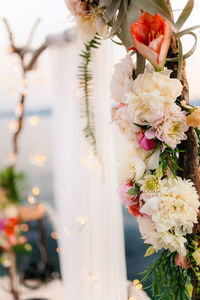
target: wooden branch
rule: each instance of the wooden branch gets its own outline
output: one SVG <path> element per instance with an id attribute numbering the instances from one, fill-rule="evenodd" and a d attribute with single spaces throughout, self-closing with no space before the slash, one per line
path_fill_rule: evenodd
<path id="1" fill-rule="evenodd" d="M 27 43 L 26 48 L 30 48 L 34 35 L 38 26 L 41 21 L 41 18 L 38 18 L 35 22 L 35 24 L 34 24 L 30 34 L 28 38 L 28 39 Z"/>

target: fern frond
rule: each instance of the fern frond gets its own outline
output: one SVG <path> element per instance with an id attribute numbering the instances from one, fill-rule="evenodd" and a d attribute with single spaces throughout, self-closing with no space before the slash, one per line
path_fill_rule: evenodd
<path id="1" fill-rule="evenodd" d="M 90 68 L 90 64 L 92 57 L 92 50 L 95 49 L 99 48 L 100 44 L 100 38 L 97 33 L 90 42 L 84 44 L 85 48 L 85 49 L 81 51 L 80 56 L 82 59 L 81 63 L 78 67 L 78 81 L 79 79 L 80 88 L 82 92 L 82 97 L 81 101 L 82 111 L 81 116 L 85 118 L 86 118 L 86 125 L 84 129 L 83 128 L 83 132 L 86 138 L 91 146 L 93 150 L 94 154 L 96 154 L 96 142 L 95 129 L 94 114 L 92 86 L 92 78 L 93 80 L 92 73 Z"/>

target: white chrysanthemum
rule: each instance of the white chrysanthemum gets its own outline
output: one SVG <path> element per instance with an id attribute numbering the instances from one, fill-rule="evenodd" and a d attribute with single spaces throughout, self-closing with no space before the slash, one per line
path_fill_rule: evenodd
<path id="1" fill-rule="evenodd" d="M 113 119 L 116 124 L 119 128 L 122 134 L 127 138 L 129 142 L 134 143 L 137 145 L 137 139 L 138 133 L 140 129 L 137 125 L 136 127 L 131 120 L 129 112 L 127 106 L 124 106 L 116 108 L 113 114 Z"/>
<path id="2" fill-rule="evenodd" d="M 121 184 L 125 183 L 126 182 L 140 179 L 143 175 L 145 171 L 145 164 L 141 159 L 135 152 L 132 148 L 125 150 L 124 152 L 119 165 L 119 179 Z"/>
<path id="3" fill-rule="evenodd" d="M 187 138 L 186 134 L 185 133 L 189 128 L 187 124 L 185 112 L 177 111 L 179 112 L 175 112 L 169 113 L 164 116 L 158 121 L 157 121 L 155 125 L 156 131 L 156 137 L 160 140 L 164 142 L 172 148 L 174 149 L 177 145 L 181 143 L 182 140 L 186 140 Z M 179 106 L 175 105 L 173 106 L 177 107 Z"/>
<path id="4" fill-rule="evenodd" d="M 151 93 L 156 90 L 159 91 L 160 96 L 163 96 L 172 100 L 175 101 L 182 91 L 182 85 L 180 81 L 178 79 L 170 78 L 170 75 L 171 71 L 169 70 L 165 70 L 161 72 L 157 72 L 142 74 L 140 74 L 134 82 L 133 88 L 136 95 L 140 95 L 142 93 Z"/>
<path id="5" fill-rule="evenodd" d="M 122 59 L 120 63 L 116 64 L 114 67 L 114 72 L 110 83 L 110 87 L 111 95 L 114 100 L 118 102 L 125 102 L 125 94 L 126 94 L 132 91 L 133 78 L 132 78 L 134 67 L 131 56 L 127 55 L 124 59 Z"/>
<path id="6" fill-rule="evenodd" d="M 77 22 L 78 29 L 80 33 L 81 37 L 84 41 L 88 42 L 93 39 L 94 35 L 97 33 L 104 38 L 108 37 L 107 36 L 107 31 L 108 27 L 106 23 L 104 21 L 100 12 L 101 11 L 94 11 L 85 16 L 79 16 L 76 18 Z"/>
<path id="7" fill-rule="evenodd" d="M 174 103 L 177 97 L 181 94 L 182 88 L 180 81 L 176 79 L 172 79 L 167 75 L 165 75 L 160 72 L 155 72 L 152 74 L 140 74 L 137 78 L 133 83 L 133 90 L 131 93 L 127 93 L 126 97 L 126 101 L 128 105 L 131 117 L 133 120 L 133 122 L 142 125 L 149 125 L 153 126 L 155 121 L 156 120 L 165 115 L 168 111 L 173 111 L 174 107 Z M 170 73 L 166 71 L 166 74 Z"/>
<path id="8" fill-rule="evenodd" d="M 155 175 L 146 175 L 144 178 L 138 181 L 136 181 L 140 184 L 141 184 L 140 190 L 143 192 L 150 193 L 155 193 L 159 191 L 160 189 L 160 182 L 161 182 L 159 178 Z"/>

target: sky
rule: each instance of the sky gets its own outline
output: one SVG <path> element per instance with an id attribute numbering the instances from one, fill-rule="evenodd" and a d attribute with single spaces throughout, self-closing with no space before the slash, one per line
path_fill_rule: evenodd
<path id="1" fill-rule="evenodd" d="M 32 46 L 37 47 L 42 43 L 47 34 L 59 32 L 74 25 L 70 17 L 63 0 L 7 0 L 5 1 L 0 1 L 0 17 L 6 17 L 12 29 L 16 43 L 20 46 L 26 44 L 27 39 L 33 24 L 38 17 L 43 18 L 35 35 Z M 7 54 L 6 49 L 8 45 L 8 36 L 3 23 L 0 21 L 0 111 L 12 109 L 17 104 L 17 95 L 19 91 L 19 74 L 17 59 Z M 43 55 L 39 62 L 38 69 L 30 74 L 28 79 L 30 92 L 29 95 L 28 108 L 44 108 L 52 105 L 51 88 L 52 84 L 50 73 L 50 54 L 48 49 Z M 188 59 L 187 67 L 191 93 L 191 98 L 195 99 L 200 98 L 200 93 L 199 89 L 200 83 L 200 78 L 199 74 L 200 66 L 200 43 L 198 43 L 198 48 L 196 52 L 192 57 Z M 189 21 L 184 28 L 186 28 L 200 23 L 200 0 L 195 0 L 195 8 Z M 172 0 L 174 12 L 177 17 L 186 2 L 185 0 Z M 193 41 L 191 37 L 183 38 L 184 51 L 188 50 L 192 45 Z M 119 46 L 115 46 L 115 56 L 119 59 L 124 56 L 124 52 Z M 200 38 L 200 30 L 197 30 L 198 37 Z"/>

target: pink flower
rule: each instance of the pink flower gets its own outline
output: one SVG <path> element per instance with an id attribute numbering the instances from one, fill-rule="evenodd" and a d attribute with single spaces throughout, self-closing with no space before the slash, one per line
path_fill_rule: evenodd
<path id="1" fill-rule="evenodd" d="M 86 1 L 76 0 L 65 0 L 65 2 L 67 6 L 71 13 L 75 16 L 82 16 L 87 14 L 87 3 Z"/>
<path id="2" fill-rule="evenodd" d="M 129 195 L 128 192 L 132 187 L 133 186 L 129 183 L 125 183 L 121 185 L 118 189 L 119 194 L 122 202 L 125 206 L 129 206 L 134 205 L 137 199 L 138 199 L 138 195 Z"/>
<path id="3" fill-rule="evenodd" d="M 176 265 L 177 265 L 182 268 L 186 269 L 190 268 L 190 265 L 188 260 L 187 257 L 180 254 L 178 254 L 177 256 L 176 254 L 175 261 Z"/>
<path id="4" fill-rule="evenodd" d="M 154 138 L 148 139 L 146 136 L 146 135 L 143 130 L 141 130 L 138 135 L 138 142 L 139 144 L 144 150 L 149 151 L 154 149 L 155 147 L 156 149 L 157 144 L 156 140 Z"/>

